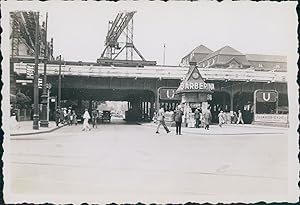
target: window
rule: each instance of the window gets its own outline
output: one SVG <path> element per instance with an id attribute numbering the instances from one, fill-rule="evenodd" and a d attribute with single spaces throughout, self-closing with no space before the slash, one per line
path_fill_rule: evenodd
<path id="1" fill-rule="evenodd" d="M 263 64 L 259 63 L 258 66 L 259 68 L 263 68 Z"/>

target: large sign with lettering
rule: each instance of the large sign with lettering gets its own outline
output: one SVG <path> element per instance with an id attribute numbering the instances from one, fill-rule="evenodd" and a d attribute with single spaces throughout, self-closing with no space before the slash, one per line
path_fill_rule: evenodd
<path id="1" fill-rule="evenodd" d="M 282 123 L 288 123 L 288 115 L 282 114 L 255 114 L 254 117 L 254 121 L 259 122 L 265 122 Z"/>
<path id="2" fill-rule="evenodd" d="M 26 78 L 29 79 L 34 79 L 34 66 L 27 64 L 26 67 Z"/>
<path id="3" fill-rule="evenodd" d="M 180 96 L 175 94 L 177 89 L 178 88 L 159 88 L 159 99 L 162 100 L 176 100 L 176 101 L 180 100 Z"/>
<path id="4" fill-rule="evenodd" d="M 275 91 L 268 91 L 258 90 L 256 93 L 256 101 L 259 102 L 277 102 L 277 92 Z"/>
<path id="5" fill-rule="evenodd" d="M 211 91 L 215 90 L 214 84 L 213 83 L 197 82 L 181 82 L 180 86 L 180 90 L 207 90 Z"/>
<path id="6" fill-rule="evenodd" d="M 257 114 L 277 114 L 278 110 L 278 92 L 275 90 L 256 90 L 254 93 L 254 113 Z"/>

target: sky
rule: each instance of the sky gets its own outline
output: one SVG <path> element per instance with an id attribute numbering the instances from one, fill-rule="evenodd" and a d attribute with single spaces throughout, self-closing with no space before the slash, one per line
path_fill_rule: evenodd
<path id="1" fill-rule="evenodd" d="M 108 29 L 108 21 L 113 20 L 119 11 L 138 11 L 134 16 L 134 44 L 146 60 L 155 60 L 159 64 L 163 64 L 163 45 L 166 44 L 165 55 L 165 61 L 167 65 L 178 65 L 181 59 L 201 43 L 214 51 L 222 47 L 228 45 L 244 53 L 288 55 L 295 43 L 296 23 L 296 2 L 285 3 L 281 2 L 232 2 L 228 3 L 208 2 L 127 2 L 112 3 L 108 2 L 80 2 L 74 3 L 53 1 L 42 7 L 27 7 L 33 10 L 40 10 L 43 19 L 48 11 L 48 41 L 52 36 L 54 40 L 54 55 L 57 56 L 61 54 L 65 60 L 84 61 L 95 62 L 104 49 L 104 42 Z"/>

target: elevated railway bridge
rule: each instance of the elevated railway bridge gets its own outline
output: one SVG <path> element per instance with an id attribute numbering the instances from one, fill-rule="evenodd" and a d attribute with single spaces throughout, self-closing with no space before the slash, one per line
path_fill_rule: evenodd
<path id="1" fill-rule="evenodd" d="M 82 100 L 89 101 L 90 109 L 92 105 L 92 101 L 128 101 L 128 110 L 133 110 L 138 114 L 137 119 L 152 119 L 154 111 L 160 106 L 164 106 L 166 110 L 172 110 L 180 102 L 179 97 L 173 94 L 190 67 L 170 66 L 153 66 L 135 67 L 103 66 L 95 64 L 66 62 L 60 66 L 58 62 L 49 62 L 47 65 L 47 80 L 51 85 L 51 96 L 58 96 L 59 68 L 61 75 L 61 100 L 64 101 L 70 100 L 75 101 L 77 106 L 82 106 Z M 212 112 L 215 120 L 218 110 L 235 111 L 238 109 L 249 109 L 253 103 L 253 94 L 256 89 L 272 90 L 277 90 L 279 94 L 279 107 L 287 107 L 287 85 L 286 72 L 272 72 L 256 71 L 253 69 L 230 69 L 208 68 L 199 68 L 199 71 L 205 81 L 214 83 L 215 87 L 215 91 L 211 102 Z M 28 90 L 33 90 L 32 80 L 28 79 L 28 74 L 34 67 L 34 63 L 25 63 L 19 62 L 14 64 L 17 86 L 20 84 Z M 43 74 L 44 65 L 39 63 L 39 73 Z"/>

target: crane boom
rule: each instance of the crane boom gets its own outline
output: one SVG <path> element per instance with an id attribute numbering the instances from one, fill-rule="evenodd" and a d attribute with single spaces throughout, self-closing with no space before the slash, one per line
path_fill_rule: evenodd
<path id="1" fill-rule="evenodd" d="M 108 30 L 108 35 L 107 35 L 105 44 L 108 45 L 116 45 L 117 42 L 122 33 L 130 21 L 133 17 L 133 15 L 137 12 L 135 11 L 131 12 L 120 12 L 116 17 L 109 31 Z"/>
<path id="2" fill-rule="evenodd" d="M 133 17 L 136 11 L 132 11 L 128 12 L 127 11 L 123 11 L 118 13 L 116 17 L 112 23 L 110 21 L 109 25 L 111 25 L 108 31 L 105 41 L 105 47 L 99 59 L 96 61 L 101 64 L 113 64 L 118 62 L 117 58 L 125 49 L 126 53 L 126 61 L 130 61 L 131 63 L 135 62 L 135 64 L 139 65 L 154 65 L 157 63 L 154 61 L 146 61 L 145 59 L 137 49 L 133 43 Z M 126 42 L 123 48 L 119 47 L 119 43 L 118 41 L 123 32 L 126 36 Z M 133 61 L 133 55 L 134 51 L 137 55 L 134 55 L 142 59 L 137 61 L 138 60 Z"/>

